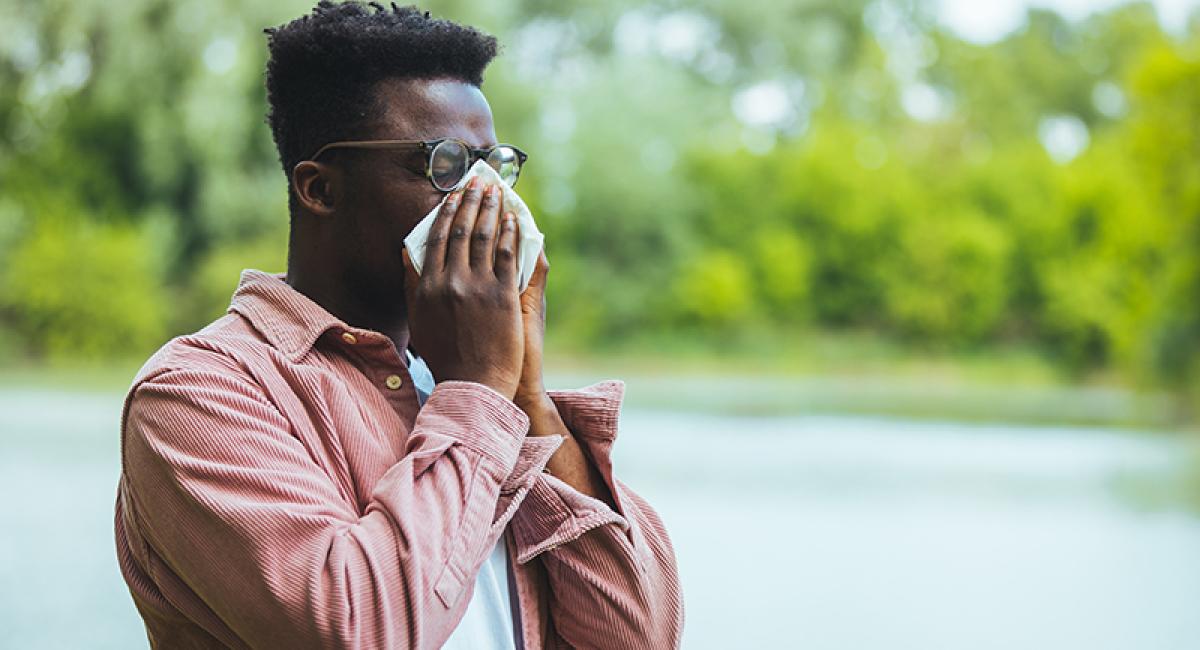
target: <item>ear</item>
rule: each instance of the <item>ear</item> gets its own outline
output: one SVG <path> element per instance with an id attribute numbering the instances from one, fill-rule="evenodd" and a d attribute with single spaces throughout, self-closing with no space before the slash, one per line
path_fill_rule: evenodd
<path id="1" fill-rule="evenodd" d="M 300 205 L 307 211 L 319 217 L 330 217 L 335 214 L 339 201 L 344 195 L 343 177 L 339 169 L 333 166 L 318 162 L 308 160 L 297 163 L 292 172 L 292 186 Z"/>

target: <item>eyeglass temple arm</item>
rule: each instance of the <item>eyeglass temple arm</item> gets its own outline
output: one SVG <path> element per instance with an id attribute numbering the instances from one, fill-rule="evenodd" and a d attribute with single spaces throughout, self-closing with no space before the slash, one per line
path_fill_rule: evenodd
<path id="1" fill-rule="evenodd" d="M 327 144 L 321 147 L 309 160 L 314 160 L 326 151 L 335 148 L 385 149 L 408 145 L 419 145 L 423 148 L 429 147 L 429 141 L 417 140 L 369 140 L 367 141 L 340 141 Z"/>

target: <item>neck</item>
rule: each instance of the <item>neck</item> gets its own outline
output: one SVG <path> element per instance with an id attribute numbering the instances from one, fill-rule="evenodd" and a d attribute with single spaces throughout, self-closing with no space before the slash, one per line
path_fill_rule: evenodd
<path id="1" fill-rule="evenodd" d="M 344 273 L 322 271 L 298 261 L 289 260 L 287 278 L 288 284 L 315 302 L 331 314 L 347 324 L 358 328 L 376 331 L 391 339 L 402 359 L 409 337 L 406 311 L 402 300 L 399 304 L 376 298 L 370 289 L 363 291 L 364 284 L 347 280 Z"/>

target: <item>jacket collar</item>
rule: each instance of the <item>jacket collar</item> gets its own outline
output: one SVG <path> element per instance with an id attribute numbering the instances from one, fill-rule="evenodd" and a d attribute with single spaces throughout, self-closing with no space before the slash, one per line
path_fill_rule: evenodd
<path id="1" fill-rule="evenodd" d="M 246 269 L 242 272 L 228 311 L 240 314 L 266 338 L 268 342 L 294 362 L 304 356 L 324 333 L 330 329 L 353 330 L 352 328 L 305 295 L 291 287 L 286 281 L 286 273 L 269 273 L 254 269 Z"/>

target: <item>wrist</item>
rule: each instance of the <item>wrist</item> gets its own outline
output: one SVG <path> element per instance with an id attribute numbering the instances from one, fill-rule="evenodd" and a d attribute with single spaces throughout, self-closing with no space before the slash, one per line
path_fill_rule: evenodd
<path id="1" fill-rule="evenodd" d="M 514 403 L 528 414 L 539 414 L 547 412 L 557 412 L 557 408 L 552 400 L 544 389 L 525 389 L 519 386 L 513 398 Z"/>
<path id="2" fill-rule="evenodd" d="M 536 382 L 529 382 L 521 381 L 516 388 L 513 400 L 516 404 L 524 409 L 526 407 L 539 409 L 549 407 L 553 410 L 554 406 L 545 389 L 543 384 L 540 380 Z"/>
<path id="3" fill-rule="evenodd" d="M 512 381 L 502 377 L 481 377 L 468 379 L 468 381 L 473 381 L 487 386 L 511 401 L 515 402 L 518 391 L 517 387 Z"/>
<path id="4" fill-rule="evenodd" d="M 529 417 L 530 425 L 529 433 L 534 436 L 545 435 L 570 435 L 565 423 L 559 413 L 556 405 L 548 395 L 544 392 L 535 399 L 525 399 L 515 404 Z"/>

